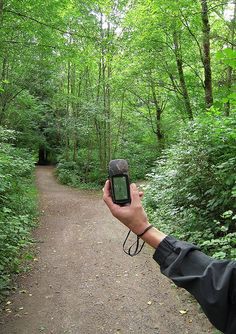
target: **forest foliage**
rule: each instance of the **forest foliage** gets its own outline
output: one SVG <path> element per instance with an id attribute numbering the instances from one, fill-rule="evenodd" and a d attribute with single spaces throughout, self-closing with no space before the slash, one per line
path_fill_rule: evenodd
<path id="1" fill-rule="evenodd" d="M 236 199 L 236 156 L 235 152 L 236 142 L 236 117 L 223 118 L 218 113 L 218 117 L 209 113 L 196 120 L 183 129 L 178 142 L 167 149 L 161 158 L 159 158 L 153 171 L 149 176 L 151 181 L 147 191 L 145 202 L 151 221 L 155 222 L 166 233 L 198 244 L 205 252 L 218 258 L 236 258 Z"/>
<path id="2" fill-rule="evenodd" d="M 219 257 L 235 257 L 236 233 L 235 218 L 235 123 L 236 101 L 235 77 L 236 63 L 236 0 L 199 0 L 195 1 L 143 0 L 52 0 L 47 2 L 40 0 L 0 0 L 0 114 L 1 136 L 1 211 L 3 243 L 6 235 L 14 237 L 15 224 L 21 223 L 24 229 L 30 222 L 32 208 L 27 199 L 30 194 L 27 174 L 32 175 L 33 161 L 42 164 L 52 163 L 57 165 L 57 177 L 63 183 L 83 187 L 101 187 L 107 176 L 107 166 L 110 159 L 125 158 L 129 163 L 132 180 L 143 179 L 146 174 L 150 175 L 146 199 L 146 207 L 153 222 L 159 224 L 165 231 L 201 244 L 207 252 Z M 28 232 L 23 231 L 15 240 L 17 245 L 24 244 L 25 236 Z M 13 258 L 16 250 L 12 248 L 2 261 Z"/>
<path id="3" fill-rule="evenodd" d="M 31 230 L 35 225 L 35 219 L 37 210 L 36 203 L 36 194 L 33 177 L 34 161 L 30 153 L 24 149 L 15 147 L 14 143 L 16 139 L 16 133 L 11 130 L 6 130 L 0 127 L 0 274 L 0 292 L 8 286 L 12 272 L 17 273 L 20 268 L 20 264 L 27 254 L 22 257 L 22 250 L 29 245 L 31 239 L 30 234 Z M 1 301 L 1 292 L 0 299 Z"/>

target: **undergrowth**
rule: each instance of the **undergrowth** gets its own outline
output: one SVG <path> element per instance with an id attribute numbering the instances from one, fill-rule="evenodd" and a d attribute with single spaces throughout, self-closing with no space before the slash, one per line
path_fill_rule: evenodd
<path id="1" fill-rule="evenodd" d="M 0 298 L 6 294 L 10 284 L 12 275 L 19 272 L 21 262 L 24 261 L 24 251 L 31 242 L 31 230 L 36 224 L 37 200 L 37 193 L 34 184 L 34 162 L 30 153 L 23 149 L 18 148 L 14 146 L 15 136 L 15 132 L 0 128 Z"/>
<path id="2" fill-rule="evenodd" d="M 226 117 L 221 116 L 217 113 L 209 113 L 189 124 L 183 130 L 177 143 L 165 151 L 163 157 L 157 161 L 153 172 L 149 174 L 149 181 L 145 202 L 145 207 L 149 214 L 150 220 L 166 233 L 199 244 L 203 251 L 219 259 L 229 258 L 236 259 L 236 157 L 235 153 L 236 141 L 236 116 Z"/>

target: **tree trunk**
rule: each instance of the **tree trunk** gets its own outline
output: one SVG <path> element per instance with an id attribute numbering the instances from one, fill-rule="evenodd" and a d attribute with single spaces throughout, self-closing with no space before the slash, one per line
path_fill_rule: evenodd
<path id="1" fill-rule="evenodd" d="M 183 67 L 183 63 L 181 49 L 179 42 L 179 37 L 177 32 L 175 31 L 174 30 L 173 37 L 174 45 L 174 49 L 176 61 L 178 72 L 180 83 L 182 93 L 184 101 L 186 112 L 188 116 L 188 117 L 191 121 L 193 119 L 193 115 L 191 106 L 188 92 L 187 87 L 185 80 L 184 72 Z"/>
<path id="2" fill-rule="evenodd" d="M 72 136 L 71 140 L 73 143 L 73 155 L 72 159 L 75 163 L 77 161 L 78 155 L 78 146 L 79 144 L 77 127 L 78 113 L 77 109 L 78 107 L 77 103 L 74 100 L 74 99 L 76 95 L 76 68 L 75 64 L 71 64 L 71 73 L 70 78 L 71 76 L 70 83 L 70 93 L 73 98 L 72 103 L 71 101 L 71 106 L 73 121 Z M 80 88 L 78 91 L 78 98 L 80 94 Z"/>
<path id="3" fill-rule="evenodd" d="M 213 103 L 212 82 L 211 64 L 210 49 L 210 27 L 208 15 L 208 5 L 207 0 L 201 0 L 201 10 L 202 24 L 203 52 L 203 58 L 204 74 L 205 96 L 205 103 L 207 108 L 211 107 Z"/>
<path id="4" fill-rule="evenodd" d="M 78 157 L 78 144 L 79 144 L 77 135 L 75 133 L 73 143 L 73 161 L 76 162 Z"/>
<path id="5" fill-rule="evenodd" d="M 67 78 L 67 94 L 66 111 L 66 115 L 67 119 L 69 118 L 70 108 L 69 97 L 70 93 L 70 89 L 71 73 L 71 65 L 70 61 L 68 61 Z M 70 141 L 70 137 L 68 133 L 68 131 L 66 128 L 65 133 L 65 144 L 66 142 L 65 149 L 65 157 L 66 161 L 69 161 Z"/>
<path id="6" fill-rule="evenodd" d="M 111 79 L 111 60 L 110 47 L 108 47 L 107 64 L 107 73 L 106 92 L 106 101 L 107 99 L 106 108 L 106 129 L 107 139 L 106 137 L 107 143 L 107 152 L 106 169 L 108 164 L 111 159 L 111 93 L 111 83 L 110 85 Z M 110 38 L 110 21 L 108 24 L 108 28 L 107 35 L 108 41 Z"/>
<path id="7" fill-rule="evenodd" d="M 7 54 L 6 50 L 2 49 L 2 65 L 0 82 L 0 86 L 4 89 L 6 85 L 3 81 L 7 79 L 7 66 L 8 61 Z M 4 116 L 7 108 L 7 99 L 6 92 L 2 91 L 4 92 L 0 92 L 0 124 L 3 124 L 4 120 Z M 0 28 L 2 28 L 3 22 L 4 1 L 5 0 L 0 0 Z M 2 48 L 1 42 L 0 40 L 0 44 Z"/>
<path id="8" fill-rule="evenodd" d="M 2 125 L 4 121 L 4 117 L 7 105 L 7 99 L 6 94 L 4 90 L 4 89 L 6 85 L 3 81 L 7 79 L 7 73 L 6 75 L 7 69 L 7 60 L 6 56 L 4 56 L 2 62 L 2 69 L 1 74 L 0 83 L 4 91 L 0 92 L 0 124 Z"/>
<path id="9" fill-rule="evenodd" d="M 100 38 L 101 42 L 100 47 L 100 58 L 98 75 L 98 79 L 97 98 L 96 97 L 97 106 L 100 107 L 100 111 L 99 115 L 95 119 L 95 125 L 97 134 L 99 150 L 100 170 L 103 174 L 106 172 L 108 163 L 111 158 L 111 130 L 112 132 L 111 123 L 111 86 L 112 66 L 110 41 L 111 33 L 111 25 L 108 20 L 108 22 L 104 22 L 104 15 L 100 12 Z M 107 23 L 107 28 L 104 28 L 104 23 Z"/>
<path id="10" fill-rule="evenodd" d="M 102 134 L 102 143 L 101 148 L 102 150 L 101 171 L 103 171 L 106 169 L 107 151 L 107 142 L 106 137 L 107 139 L 107 135 L 106 126 L 107 128 L 106 121 L 107 123 L 106 114 L 107 105 L 106 96 L 106 72 L 105 55 L 105 51 L 103 45 L 102 48 L 102 74 L 103 102 L 103 107 Z"/>
<path id="11" fill-rule="evenodd" d="M 232 43 L 231 49 L 234 50 L 235 31 L 236 25 L 236 0 L 234 0 L 234 13 L 230 26 L 230 40 Z M 227 76 L 226 83 L 228 91 L 229 94 L 230 92 L 233 81 L 233 68 L 230 66 L 228 66 L 227 71 Z M 226 116 L 229 116 L 231 107 L 230 105 L 230 101 L 228 101 L 225 105 L 225 112 Z"/>
<path id="12" fill-rule="evenodd" d="M 118 149 L 120 137 L 121 135 L 121 130 L 123 122 L 123 118 L 124 104 L 125 95 L 125 91 L 123 91 L 122 96 L 121 104 L 121 108 L 119 122 L 117 133 L 117 134 L 115 142 L 114 153 L 114 157 L 116 154 Z"/>
<path id="13" fill-rule="evenodd" d="M 100 122 L 98 117 L 95 116 L 95 126 L 97 139 L 99 155 L 99 160 L 100 168 L 101 170 L 102 152 L 102 139 L 101 122 Z M 98 65 L 98 76 L 97 85 L 96 104 L 98 108 L 100 105 L 101 86 L 102 70 L 102 59 L 101 56 Z M 102 17 L 101 20 L 100 25 L 102 25 Z"/>
<path id="14" fill-rule="evenodd" d="M 161 108 L 157 99 L 155 87 L 153 80 L 151 80 L 151 87 L 153 99 L 155 107 L 156 115 L 156 131 L 155 131 L 157 138 L 159 144 L 161 149 L 165 148 L 164 147 L 164 135 L 161 129 L 161 120 L 162 108 Z"/>
<path id="15" fill-rule="evenodd" d="M 101 99 L 102 103 L 101 108 L 101 119 L 97 121 L 97 129 L 99 130 L 100 142 L 99 148 L 100 166 L 100 171 L 103 172 L 106 168 L 106 154 L 107 150 L 106 133 L 106 72 L 105 55 L 105 51 L 104 40 L 105 40 L 103 24 L 103 14 L 101 13 L 100 19 L 100 23 L 101 45 L 100 67 L 100 77 L 101 89 L 99 92 L 101 95 Z"/>
<path id="16" fill-rule="evenodd" d="M 0 0 L 0 27 L 2 24 L 3 18 L 3 14 L 4 0 Z"/>

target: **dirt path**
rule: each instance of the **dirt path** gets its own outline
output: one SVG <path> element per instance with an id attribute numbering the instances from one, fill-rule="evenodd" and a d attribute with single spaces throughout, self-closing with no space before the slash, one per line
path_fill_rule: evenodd
<path id="1" fill-rule="evenodd" d="M 108 333 L 119 334 L 182 334 L 189 333 L 194 334 L 213 333 L 212 328 L 203 314 L 199 312 L 199 308 L 183 290 L 177 289 L 171 285 L 170 281 L 160 274 L 158 266 L 152 259 L 152 251 L 147 245 L 142 253 L 135 258 L 131 258 L 122 252 L 122 243 L 126 233 L 126 229 L 114 220 L 103 203 L 100 192 L 84 191 L 76 190 L 58 184 L 54 179 L 51 167 L 38 167 L 37 172 L 37 180 L 40 196 L 40 206 L 42 214 L 39 227 L 35 233 L 35 238 L 40 242 L 38 248 L 38 255 L 32 270 L 18 279 L 19 287 L 13 296 L 9 297 L 8 302 L 0 318 L 0 334 L 104 334 Z M 187 310 L 187 314 L 181 315 L 179 310 Z"/>

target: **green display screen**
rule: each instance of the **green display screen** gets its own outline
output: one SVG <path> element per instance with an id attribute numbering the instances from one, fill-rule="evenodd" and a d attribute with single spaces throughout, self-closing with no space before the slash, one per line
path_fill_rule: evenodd
<path id="1" fill-rule="evenodd" d="M 114 196 L 116 200 L 126 200 L 128 199 L 128 195 L 127 184 L 126 177 L 124 176 L 116 176 L 114 177 L 113 178 L 113 182 Z"/>

